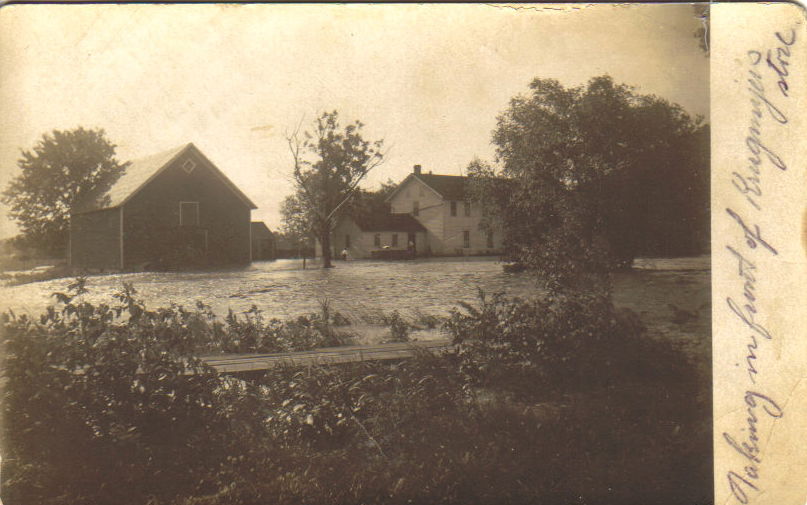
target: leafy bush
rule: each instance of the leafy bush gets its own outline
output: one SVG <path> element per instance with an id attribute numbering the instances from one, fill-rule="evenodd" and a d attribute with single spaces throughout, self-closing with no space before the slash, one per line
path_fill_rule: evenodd
<path id="1" fill-rule="evenodd" d="M 535 503 L 692 503 L 709 500 L 710 462 L 701 452 L 709 444 L 708 399 L 693 409 L 696 387 L 680 354 L 669 344 L 647 338 L 627 316 L 595 300 L 576 299 L 527 302 L 493 297 L 452 316 L 448 323 L 460 351 L 439 357 L 426 353 L 400 363 L 371 362 L 322 367 L 272 369 L 248 380 L 216 375 L 193 357 L 195 350 L 217 339 L 234 348 L 293 342 L 306 345 L 316 340 L 323 314 L 299 324 L 263 322 L 257 309 L 223 324 L 213 320 L 208 308 L 190 312 L 174 307 L 148 312 L 128 287 L 109 305 L 94 306 L 80 300 L 84 285 L 80 280 L 39 320 L 7 314 L 2 319 L 5 393 L 3 404 L 3 498 L 6 503 L 158 505 L 273 504 Z M 605 320 L 611 330 L 589 336 L 586 329 Z M 495 340 L 510 320 L 509 344 Z M 572 333 L 583 342 L 570 342 L 553 332 Z M 506 383 L 507 378 L 522 380 L 521 386 Z M 490 365 L 484 368 L 484 354 L 491 356 Z"/>
<path id="2" fill-rule="evenodd" d="M 341 317 L 339 313 L 332 314 L 326 311 L 319 314 L 313 313 L 284 321 L 274 318 L 266 321 L 258 308 L 254 306 L 241 317 L 231 310 L 225 318 L 226 326 L 219 338 L 209 341 L 209 346 L 226 353 L 256 352 L 261 353 L 295 351 L 343 345 L 351 341 L 354 336 L 347 332 L 336 330 L 334 315 Z M 221 323 L 212 322 L 213 327 Z"/>
<path id="3" fill-rule="evenodd" d="M 203 441 L 216 437 L 222 423 L 216 392 L 218 377 L 187 353 L 193 333 L 180 313 L 163 311 L 147 313 L 131 296 L 130 290 L 118 294 L 116 304 L 93 306 L 80 300 L 84 282 L 80 281 L 73 285 L 71 294 L 57 294 L 63 304 L 60 310 L 52 308 L 37 321 L 8 313 L 3 316 L 3 335 L 5 395 L 3 403 L 4 497 L 8 503 L 145 503 L 148 497 L 170 498 L 176 489 L 202 489 L 225 455 Z M 128 316 L 125 321 L 115 322 L 122 315 Z"/>
<path id="4" fill-rule="evenodd" d="M 461 370 L 472 384 L 478 386 L 495 386 L 532 395 L 547 394 L 561 386 L 563 391 L 589 386 L 595 383 L 605 385 L 610 378 L 604 373 L 616 372 L 624 363 L 624 352 L 620 349 L 626 340 L 639 341 L 644 337 L 644 330 L 637 316 L 628 310 L 617 310 L 606 297 L 590 294 L 553 293 L 542 298 L 528 301 L 517 298 L 508 299 L 498 293 L 490 297 L 481 292 L 479 308 L 461 302 L 462 311 L 454 309 L 444 327 L 450 334 L 457 349 Z"/>
<path id="5" fill-rule="evenodd" d="M 632 311 L 615 309 L 607 297 L 591 294 L 555 294 L 536 300 L 509 299 L 499 295 L 488 297 L 481 293 L 479 307 L 463 304 L 463 311 L 454 310 L 445 326 L 454 339 L 458 368 L 471 391 L 501 398 L 509 396 L 507 403 L 556 407 L 548 422 L 559 432 L 535 445 L 561 457 L 560 467 L 571 461 L 567 474 L 560 473 L 557 490 L 567 486 L 562 502 L 568 502 L 575 493 L 598 503 L 691 503 L 711 499 L 710 406 L 709 384 L 700 383 L 693 364 L 674 343 L 653 338 Z M 679 490 L 681 481 L 691 484 L 686 491 Z M 700 461 L 695 468 L 686 461 L 690 459 Z M 585 477 L 584 481 L 574 482 L 575 476 Z"/>
<path id="6" fill-rule="evenodd" d="M 584 393 L 573 402 L 548 404 L 517 400 L 491 388 L 468 390 L 451 357 L 424 356 L 393 366 L 376 363 L 351 364 L 343 367 L 272 370 L 254 383 L 259 398 L 249 416 L 265 419 L 265 433 L 251 445 L 262 448 L 260 457 L 232 474 L 234 479 L 222 492 L 188 501 L 193 504 L 234 503 L 390 504 L 417 503 L 496 504 L 547 503 L 635 503 L 682 504 L 709 502 L 709 459 L 694 465 L 710 438 L 707 424 L 680 411 L 680 398 L 668 396 L 654 384 L 638 389 Z"/>
<path id="7" fill-rule="evenodd" d="M 288 322 L 273 320 L 265 323 L 256 307 L 240 318 L 231 312 L 222 324 L 208 308 L 200 303 L 194 312 L 175 306 L 148 311 L 129 284 L 114 296 L 114 304 L 93 305 L 81 299 L 86 290 L 84 278 L 76 280 L 65 293 L 54 293 L 61 308 L 50 307 L 38 320 L 9 313 L 2 315 L 5 394 L 3 405 L 4 497 L 9 502 L 49 503 L 146 503 L 146 495 L 165 499 L 180 490 L 187 492 L 221 488 L 215 482 L 219 466 L 227 465 L 232 453 L 228 440 L 215 440 L 231 432 L 236 399 L 232 388 L 194 356 L 211 352 L 251 352 L 311 349 L 336 342 L 341 338 L 320 315 L 303 316 Z"/>
<path id="8" fill-rule="evenodd" d="M 390 328 L 390 338 L 386 341 L 391 342 L 408 342 L 409 340 L 410 324 L 402 318 L 399 312 L 397 310 L 393 311 L 388 320 L 388 325 Z"/>

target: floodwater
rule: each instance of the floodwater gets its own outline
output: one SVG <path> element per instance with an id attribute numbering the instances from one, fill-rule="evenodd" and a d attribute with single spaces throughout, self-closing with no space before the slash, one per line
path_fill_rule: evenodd
<path id="1" fill-rule="evenodd" d="M 255 305 L 268 318 L 285 319 L 319 311 L 321 303 L 327 302 L 332 311 L 338 311 L 351 322 L 350 331 L 360 343 L 375 343 L 390 336 L 382 318 L 396 309 L 405 320 L 417 323 L 427 316 L 444 317 L 462 301 L 476 304 L 479 288 L 487 293 L 502 292 L 512 296 L 530 297 L 539 294 L 530 275 L 525 273 L 505 273 L 496 258 L 436 258 L 397 262 L 364 260 L 337 262 L 334 269 L 321 269 L 315 262 L 303 270 L 301 259 L 257 262 L 246 268 L 212 272 L 136 273 L 89 276 L 85 301 L 113 304 L 112 294 L 120 290 L 124 282 L 131 283 L 149 308 L 154 309 L 174 304 L 193 309 L 199 301 L 209 305 L 220 318 L 230 310 L 243 313 Z M 681 343 L 690 355 L 704 362 L 708 373 L 710 342 L 710 285 L 709 256 L 696 258 L 636 259 L 633 272 L 624 272 L 614 276 L 614 303 L 632 309 L 660 336 Z M 55 303 L 52 293 L 65 290 L 71 279 L 53 280 L 0 288 L 0 312 L 11 309 L 18 314 L 40 315 L 44 308 Z M 420 323 L 421 328 L 409 335 L 416 340 L 440 338 L 439 330 L 429 330 Z"/>
<path id="2" fill-rule="evenodd" d="M 309 261 L 306 269 L 302 268 L 302 260 L 284 260 L 257 262 L 243 269 L 209 272 L 133 273 L 89 276 L 87 286 L 90 292 L 85 297 L 86 301 L 112 303 L 111 295 L 120 289 L 124 282 L 131 283 L 149 308 L 168 306 L 172 303 L 190 308 L 200 301 L 210 305 L 216 315 L 223 316 L 230 309 L 237 312 L 249 310 L 255 304 L 267 317 L 288 318 L 319 310 L 321 301 L 327 301 L 331 308 L 351 317 L 368 319 L 397 310 L 405 317 L 424 315 L 444 316 L 460 301 L 475 302 L 479 288 L 488 293 L 501 291 L 513 295 L 527 296 L 535 291 L 530 275 L 504 272 L 501 263 L 494 258 L 441 258 L 398 262 L 363 260 L 335 262 L 335 268 L 323 269 Z M 52 292 L 66 290 L 70 279 L 59 279 L 0 288 L 0 310 L 12 309 L 18 313 L 40 314 L 46 306 L 54 303 Z"/>

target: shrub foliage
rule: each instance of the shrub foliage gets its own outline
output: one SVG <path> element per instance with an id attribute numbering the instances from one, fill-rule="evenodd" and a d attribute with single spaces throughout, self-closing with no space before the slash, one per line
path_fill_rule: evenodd
<path id="1" fill-rule="evenodd" d="M 480 303 L 478 307 L 461 302 L 462 310 L 455 308 L 445 326 L 451 335 L 456 346 L 461 370 L 474 385 L 530 392 L 539 387 L 545 390 L 569 390 L 576 387 L 590 387 L 607 379 L 603 372 L 616 370 L 625 365 L 625 341 L 637 344 L 645 339 L 644 328 L 634 313 L 627 309 L 616 310 L 606 296 L 588 293 L 553 292 L 541 298 L 531 300 L 509 299 L 500 294 L 489 297 L 480 291 Z M 609 350 L 610 345 L 619 350 Z"/>
<path id="2" fill-rule="evenodd" d="M 214 374 L 194 356 L 217 340 L 220 350 L 320 345 L 327 314 L 286 323 L 264 322 L 256 309 L 242 318 L 231 314 L 220 324 L 205 307 L 192 312 L 176 307 L 149 311 L 128 287 L 108 306 L 82 302 L 83 281 L 59 296 L 60 304 L 37 319 L 4 314 L 3 498 L 6 503 L 81 504 L 123 504 L 464 503 L 690 503 L 709 500 L 709 461 L 698 457 L 711 438 L 703 412 L 685 407 L 697 401 L 697 385 L 683 356 L 668 344 L 648 339 L 631 315 L 615 311 L 601 299 L 559 299 L 531 302 L 492 296 L 453 314 L 447 323 L 458 351 L 442 356 L 425 355 L 400 363 L 361 363 L 343 366 L 275 369 L 245 379 Z"/>

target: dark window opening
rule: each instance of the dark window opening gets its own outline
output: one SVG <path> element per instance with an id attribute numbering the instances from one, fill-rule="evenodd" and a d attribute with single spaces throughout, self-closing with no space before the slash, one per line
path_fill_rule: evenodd
<path id="1" fill-rule="evenodd" d="M 397 247 L 398 245 L 398 235 L 399 234 L 396 233 L 392 234 L 391 246 L 393 247 Z"/>
<path id="2" fill-rule="evenodd" d="M 471 203 L 469 202 L 464 202 L 464 215 L 467 217 L 471 216 Z"/>
<path id="3" fill-rule="evenodd" d="M 453 217 L 457 215 L 457 202 L 455 201 L 451 201 L 450 204 L 450 215 Z"/>
<path id="4" fill-rule="evenodd" d="M 463 248 L 470 248 L 470 231 L 463 231 Z"/>
<path id="5" fill-rule="evenodd" d="M 412 215 L 414 216 L 418 216 L 419 214 L 419 203 L 416 199 L 414 202 L 413 200 L 413 206 Z"/>
<path id="6" fill-rule="evenodd" d="M 198 202 L 180 202 L 180 226 L 199 226 L 199 206 Z"/>

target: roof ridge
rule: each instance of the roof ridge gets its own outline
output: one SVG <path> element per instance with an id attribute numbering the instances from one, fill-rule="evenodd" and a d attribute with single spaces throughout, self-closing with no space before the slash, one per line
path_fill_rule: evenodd
<path id="1" fill-rule="evenodd" d="M 143 156 L 130 160 L 132 163 L 154 158 L 162 157 L 174 152 L 178 152 L 194 144 L 192 142 L 188 142 L 180 145 L 177 145 L 169 149 L 166 149 L 159 152 Z"/>
<path id="2" fill-rule="evenodd" d="M 118 207 L 125 204 L 137 193 L 185 153 L 193 151 L 205 162 L 220 179 L 228 187 L 246 204 L 251 208 L 257 208 L 253 202 L 192 142 L 188 142 L 170 149 L 131 160 L 123 174 L 111 186 L 104 195 L 100 195 L 81 207 L 87 207 L 73 213 L 81 213 Z"/>

